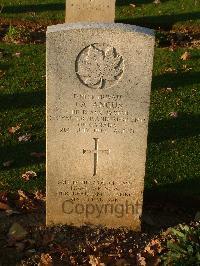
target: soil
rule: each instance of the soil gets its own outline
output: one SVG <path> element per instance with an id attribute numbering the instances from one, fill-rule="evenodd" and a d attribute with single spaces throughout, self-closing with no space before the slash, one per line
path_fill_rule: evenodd
<path id="1" fill-rule="evenodd" d="M 144 205 L 144 210 L 142 220 L 142 232 L 135 232 L 123 229 L 109 229 L 98 227 L 91 227 L 85 226 L 78 228 L 71 226 L 67 226 L 45 227 L 45 201 L 40 201 L 34 202 L 34 208 L 32 208 L 32 202 L 30 210 L 28 204 L 26 209 L 19 209 L 23 206 L 18 204 L 12 209 L 19 212 L 11 214 L 5 210 L 0 212 L 0 261 L 2 266 L 23 265 L 39 265 L 41 258 L 41 254 L 48 254 L 53 259 L 54 265 L 102 265 L 100 264 L 92 264 L 92 259 L 108 265 L 139 265 L 140 256 L 144 253 L 145 248 L 152 240 L 162 242 L 161 232 L 172 226 L 182 223 L 189 224 L 194 219 L 197 208 L 194 207 L 185 209 L 175 202 L 151 202 L 148 200 Z M 29 233 L 22 241 L 15 241 L 8 236 L 9 229 L 15 223 L 19 224 Z M 147 261 L 152 261 L 152 257 L 148 255 Z M 157 265 L 151 263 L 146 265 Z"/>

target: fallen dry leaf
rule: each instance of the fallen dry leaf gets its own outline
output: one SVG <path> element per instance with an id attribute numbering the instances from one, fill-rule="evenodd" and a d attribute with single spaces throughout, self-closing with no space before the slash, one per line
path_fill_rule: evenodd
<path id="1" fill-rule="evenodd" d="M 8 202 L 8 193 L 6 192 L 2 192 L 4 191 L 0 192 L 0 201 L 6 203 Z M 0 184 L 1 184 L 1 183 L 0 182 Z M 3 184 L 3 183 L 2 182 L 2 184 Z"/>
<path id="2" fill-rule="evenodd" d="M 171 112 L 169 113 L 170 117 L 175 118 L 179 117 L 178 116 L 178 113 L 176 112 Z"/>
<path id="3" fill-rule="evenodd" d="M 1 202 L 0 203 L 0 210 L 10 210 L 10 208 L 8 204 Z"/>
<path id="4" fill-rule="evenodd" d="M 185 61 L 190 59 L 191 58 L 191 54 L 190 53 L 186 51 L 181 57 L 182 60 Z"/>
<path id="5" fill-rule="evenodd" d="M 8 128 L 8 132 L 11 134 L 15 134 L 14 133 L 19 130 L 21 125 L 15 125 L 17 126 Z"/>
<path id="6" fill-rule="evenodd" d="M 9 230 L 8 235 L 8 236 L 16 241 L 18 241 L 22 240 L 26 237 L 28 233 L 27 232 L 20 224 L 16 223 L 14 223 Z"/>
<path id="7" fill-rule="evenodd" d="M 20 198 L 20 200 L 24 199 L 28 199 L 28 198 L 22 190 L 18 190 L 18 194 Z"/>
<path id="8" fill-rule="evenodd" d="M 37 177 L 37 174 L 33 171 L 28 171 L 24 174 L 22 174 L 22 178 L 26 181 L 28 181 L 32 178 Z"/>
<path id="9" fill-rule="evenodd" d="M 21 53 L 19 52 L 17 52 L 13 54 L 13 56 L 20 57 L 21 55 Z"/>
<path id="10" fill-rule="evenodd" d="M 100 263 L 100 262 L 99 258 L 98 258 L 93 255 L 89 255 L 89 264 L 92 266 L 101 266 L 99 265 L 103 266 L 105 264 Z"/>
<path id="11" fill-rule="evenodd" d="M 34 210 L 35 208 L 36 210 L 36 207 L 33 202 L 22 190 L 18 190 L 19 199 L 18 200 L 16 203 L 16 204 L 18 207 L 19 208 L 23 210 L 30 211 Z"/>
<path id="12" fill-rule="evenodd" d="M 45 201 L 46 199 L 44 194 L 40 191 L 37 191 L 33 194 L 35 194 L 35 197 L 34 198 L 38 200 Z"/>
<path id="13" fill-rule="evenodd" d="M 166 88 L 167 93 L 168 92 L 172 92 L 173 91 L 172 88 Z"/>
<path id="14" fill-rule="evenodd" d="M 26 134 L 18 137 L 18 141 L 21 142 L 28 142 L 31 138 L 31 134 L 27 134 L 26 132 Z"/>
<path id="15" fill-rule="evenodd" d="M 5 71 L 0 70 L 0 78 L 4 76 L 5 75 Z"/>
<path id="16" fill-rule="evenodd" d="M 137 265 L 140 266 L 146 266 L 146 261 L 144 257 L 139 253 L 137 255 Z"/>
<path id="17" fill-rule="evenodd" d="M 184 64 L 182 67 L 182 68 L 184 72 L 188 72 L 192 70 L 192 68 L 187 66 L 187 65 Z"/>
<path id="18" fill-rule="evenodd" d="M 158 181 L 155 179 L 153 179 L 154 184 L 157 185 L 158 185 Z"/>
<path id="19" fill-rule="evenodd" d="M 154 0 L 153 3 L 156 4 L 160 4 L 162 2 L 159 0 Z"/>
<path id="20" fill-rule="evenodd" d="M 164 71 L 167 73 L 170 72 L 168 73 L 176 72 L 176 69 L 171 67 L 170 68 L 166 68 Z"/>
<path id="21" fill-rule="evenodd" d="M 53 264 L 52 258 L 49 254 L 45 254 L 43 253 L 42 252 L 40 261 L 38 265 L 39 266 L 52 266 Z"/>

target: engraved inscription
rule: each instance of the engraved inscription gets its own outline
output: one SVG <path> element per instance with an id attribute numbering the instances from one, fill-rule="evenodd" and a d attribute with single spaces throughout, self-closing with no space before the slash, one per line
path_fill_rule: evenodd
<path id="1" fill-rule="evenodd" d="M 87 197 L 87 201 L 90 202 L 98 202 L 103 201 L 103 198 L 108 197 L 108 202 L 117 202 L 122 198 L 129 199 L 134 197 L 133 193 L 130 188 L 134 186 L 134 182 L 128 181 L 120 181 L 112 180 L 108 181 L 95 179 L 89 180 L 67 180 L 63 179 L 58 181 L 59 188 L 57 192 L 57 196 L 64 197 L 76 202 L 81 202 L 81 201 L 83 197 Z M 113 196 L 112 197 L 108 196 L 112 194 Z"/>
<path id="2" fill-rule="evenodd" d="M 73 103 L 70 107 L 66 106 L 57 110 L 53 110 L 51 115 L 49 115 L 49 120 L 58 120 L 58 129 L 60 133 L 78 133 L 82 134 L 89 133 L 98 133 L 102 134 L 113 133 L 118 135 L 121 134 L 135 134 L 138 129 L 142 128 L 140 127 L 146 128 L 147 122 L 147 117 L 141 116 L 139 112 L 131 113 L 128 109 L 126 105 L 126 99 L 124 96 L 115 94 L 102 94 L 98 95 L 92 94 L 79 94 L 74 92 L 71 96 Z M 135 102 L 135 107 L 137 104 Z"/>
<path id="3" fill-rule="evenodd" d="M 119 81 L 123 74 L 124 70 L 124 61 L 121 55 L 119 55 L 115 48 L 110 46 L 106 44 L 92 44 L 81 51 L 77 58 L 76 63 L 76 73 L 80 81 L 85 85 L 90 88 L 95 89 L 104 89 L 109 88 L 115 85 Z"/>
<path id="4" fill-rule="evenodd" d="M 83 149 L 83 154 L 88 153 L 94 153 L 94 169 L 93 176 L 96 176 L 97 174 L 98 157 L 98 155 L 99 151 L 100 152 L 108 154 L 110 153 L 110 150 L 99 150 L 99 146 L 98 145 L 99 139 L 97 138 L 93 138 L 95 142 L 95 149 L 93 150 L 87 150 Z"/>

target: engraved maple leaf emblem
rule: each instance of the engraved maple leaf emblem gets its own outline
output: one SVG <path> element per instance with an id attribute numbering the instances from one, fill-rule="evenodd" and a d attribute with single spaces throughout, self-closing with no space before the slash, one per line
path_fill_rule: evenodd
<path id="1" fill-rule="evenodd" d="M 83 50 L 79 57 L 76 72 L 80 80 L 87 86 L 91 88 L 98 89 L 102 89 L 106 87 L 110 87 L 116 83 L 119 80 L 123 73 L 124 64 L 123 63 L 123 58 L 117 53 L 115 48 L 105 45 L 93 44 Z"/>

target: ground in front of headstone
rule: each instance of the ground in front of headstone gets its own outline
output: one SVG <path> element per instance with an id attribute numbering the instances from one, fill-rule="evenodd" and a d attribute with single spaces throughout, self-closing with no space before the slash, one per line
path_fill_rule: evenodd
<path id="1" fill-rule="evenodd" d="M 144 260 L 148 263 L 152 261 L 158 261 L 165 245 L 167 233 L 170 227 L 184 222 L 189 224 L 194 218 L 195 210 L 191 208 L 189 213 L 179 205 L 174 202 L 145 202 L 142 227 L 142 232 L 134 232 L 130 230 L 120 229 L 108 229 L 101 227 L 94 227 L 84 226 L 80 227 L 66 226 L 60 226 L 48 227 L 44 226 L 45 222 L 45 204 L 44 199 L 41 195 L 37 195 L 37 200 L 34 195 L 25 193 L 18 198 L 13 198 L 13 202 L 10 201 L 12 208 L 0 212 L 0 259 L 1 265 L 53 265 L 83 265 L 141 265 Z M 160 232 L 165 231 L 166 235 Z"/>

